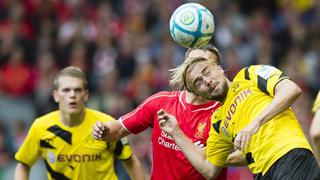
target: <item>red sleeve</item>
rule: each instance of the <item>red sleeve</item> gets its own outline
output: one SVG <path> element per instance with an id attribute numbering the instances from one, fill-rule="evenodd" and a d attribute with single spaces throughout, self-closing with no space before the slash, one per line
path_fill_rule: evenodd
<path id="1" fill-rule="evenodd" d="M 159 93 L 149 97 L 141 104 L 135 109 L 127 114 L 119 118 L 120 122 L 121 121 L 123 126 L 130 132 L 134 134 L 137 134 L 141 132 L 150 127 L 153 127 L 154 121 L 156 117 L 157 119 L 157 112 L 159 109 L 159 105 L 162 99 L 162 98 L 159 94 Z"/>

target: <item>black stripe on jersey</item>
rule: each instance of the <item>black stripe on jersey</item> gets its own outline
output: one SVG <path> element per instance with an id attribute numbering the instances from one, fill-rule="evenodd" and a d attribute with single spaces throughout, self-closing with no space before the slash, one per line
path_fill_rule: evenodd
<path id="1" fill-rule="evenodd" d="M 256 161 L 254 159 L 252 156 L 252 154 L 253 153 L 249 152 L 247 154 L 246 152 L 246 157 L 245 158 L 248 164 L 248 165 Z"/>
<path id="2" fill-rule="evenodd" d="M 219 128 L 222 121 L 223 120 L 220 120 L 215 123 L 211 125 L 213 126 L 213 127 L 218 134 L 220 132 Z"/>
<path id="3" fill-rule="evenodd" d="M 46 160 L 44 160 L 46 168 L 49 173 L 53 179 L 60 180 L 71 180 L 63 174 L 55 171 L 52 169 Z"/>
<path id="4" fill-rule="evenodd" d="M 121 141 L 121 140 L 117 142 L 115 148 L 114 152 L 116 156 L 119 156 L 122 152 L 124 146 L 123 145 Z"/>
<path id="5" fill-rule="evenodd" d="M 73 171 L 74 169 L 74 167 L 70 165 L 68 165 Z"/>
<path id="6" fill-rule="evenodd" d="M 245 78 L 246 80 L 250 80 L 249 71 L 248 72 L 248 68 L 249 67 L 245 68 Z"/>
<path id="7" fill-rule="evenodd" d="M 55 147 L 50 144 L 50 143 L 45 140 L 40 140 L 40 147 L 52 149 L 57 149 Z"/>
<path id="8" fill-rule="evenodd" d="M 258 77 L 258 88 L 263 92 L 268 95 L 270 95 L 270 94 L 267 90 L 267 80 L 266 80 L 260 76 L 256 76 Z"/>
<path id="9" fill-rule="evenodd" d="M 72 134 L 70 132 L 63 129 L 57 125 L 56 125 L 49 127 L 47 130 L 53 133 L 61 138 L 69 144 L 71 145 L 72 144 L 71 140 L 72 138 Z"/>

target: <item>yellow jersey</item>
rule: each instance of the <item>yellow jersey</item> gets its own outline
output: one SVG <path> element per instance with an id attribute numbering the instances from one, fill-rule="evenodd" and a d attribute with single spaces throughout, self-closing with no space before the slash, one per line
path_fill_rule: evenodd
<path id="1" fill-rule="evenodd" d="M 89 179 L 110 180 L 117 178 L 114 168 L 114 158 L 116 155 L 119 159 L 124 160 L 130 158 L 132 154 L 132 152 L 127 140 L 123 138 L 120 142 L 111 143 L 95 140 L 91 137 L 92 128 L 96 121 L 100 121 L 105 122 L 115 120 L 110 116 L 105 114 L 91 109 L 86 109 L 85 118 L 80 125 L 73 127 L 68 127 L 62 124 L 59 119 L 59 111 L 52 112 L 37 119 L 34 121 L 24 142 L 15 156 L 16 160 L 31 167 L 40 155 L 43 159 L 47 170 L 48 179 L 60 179 L 58 180 L 73 179 L 82 180 Z"/>
<path id="2" fill-rule="evenodd" d="M 225 100 L 220 108 L 212 114 L 211 121 L 212 125 L 207 142 L 206 154 L 209 161 L 216 166 L 224 166 L 228 156 L 234 149 L 234 140 L 238 132 L 248 125 L 251 122 L 270 104 L 274 96 L 274 89 L 278 82 L 288 77 L 275 67 L 267 65 L 254 65 L 243 69 L 237 74 L 230 86 Z M 262 173 L 264 175 L 273 163 L 292 149 L 301 148 L 311 149 L 299 123 L 290 107 L 265 124 L 261 126 L 258 132 L 252 136 L 249 147 L 244 150 L 243 154 L 248 162 L 248 166 L 254 174 Z"/>
<path id="3" fill-rule="evenodd" d="M 320 90 L 317 96 L 313 106 L 312 111 L 315 112 L 320 108 Z"/>

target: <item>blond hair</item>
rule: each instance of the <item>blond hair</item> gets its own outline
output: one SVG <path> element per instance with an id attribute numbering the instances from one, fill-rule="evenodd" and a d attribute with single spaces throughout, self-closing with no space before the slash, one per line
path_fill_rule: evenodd
<path id="1" fill-rule="evenodd" d="M 63 76 L 78 78 L 82 80 L 83 80 L 83 86 L 85 90 L 87 90 L 87 86 L 88 84 L 86 76 L 80 68 L 72 66 L 68 66 L 68 67 L 63 68 L 55 77 L 53 86 L 54 90 L 57 90 L 59 86 L 59 78 Z"/>
<path id="2" fill-rule="evenodd" d="M 206 60 L 215 64 L 220 65 L 221 59 L 221 54 L 219 50 L 214 46 L 210 44 L 209 44 L 202 47 L 196 48 L 189 48 L 185 54 L 185 59 L 183 63 L 175 68 L 169 70 L 170 76 L 170 80 L 169 82 L 170 86 L 176 89 L 181 90 L 185 89 L 189 91 L 191 90 L 187 87 L 186 80 L 186 74 L 189 67 L 193 64 L 200 61 L 204 61 Z M 200 57 L 192 57 L 194 58 L 189 57 L 190 52 L 194 50 L 197 50 L 210 51 L 211 53 L 216 55 L 217 59 L 207 59 Z"/>

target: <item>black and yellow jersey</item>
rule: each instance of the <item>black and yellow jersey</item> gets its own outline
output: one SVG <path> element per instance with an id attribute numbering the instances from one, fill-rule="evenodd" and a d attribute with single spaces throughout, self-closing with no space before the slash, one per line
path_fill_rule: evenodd
<path id="1" fill-rule="evenodd" d="M 315 112 L 320 108 L 320 90 L 317 96 L 313 106 L 312 111 Z"/>
<path id="2" fill-rule="evenodd" d="M 288 77 L 275 67 L 267 65 L 254 65 L 243 69 L 237 74 L 230 86 L 225 100 L 220 108 L 213 113 L 211 120 L 212 126 L 207 144 L 206 153 L 208 160 L 213 164 L 217 166 L 224 166 L 228 156 L 234 149 L 233 142 L 238 132 L 248 125 L 251 122 L 263 111 L 266 106 L 270 104 L 274 96 L 274 89 L 278 82 Z M 265 174 L 273 163 L 289 151 L 296 148 L 302 148 L 311 149 L 299 123 L 290 107 L 288 109 L 278 115 L 262 126 L 257 133 L 253 135 L 249 147 L 244 150 L 243 154 L 248 162 L 248 166 L 254 174 L 259 173 Z"/>
<path id="3" fill-rule="evenodd" d="M 33 123 L 25 140 L 21 147 L 15 156 L 16 160 L 31 167 L 40 155 L 43 159 L 47 169 L 48 179 L 57 179 L 61 180 L 68 179 L 93 179 L 91 178 L 104 180 L 117 179 L 114 168 L 114 158 L 115 156 L 122 160 L 130 158 L 132 154 L 132 152 L 127 140 L 123 138 L 120 142 L 111 143 L 95 140 L 91 137 L 92 128 L 96 121 L 108 122 L 114 119 L 112 117 L 103 113 L 89 109 L 86 109 L 85 120 L 78 126 L 72 127 L 68 127 L 62 124 L 59 119 L 59 111 L 52 112 L 37 119 Z"/>

